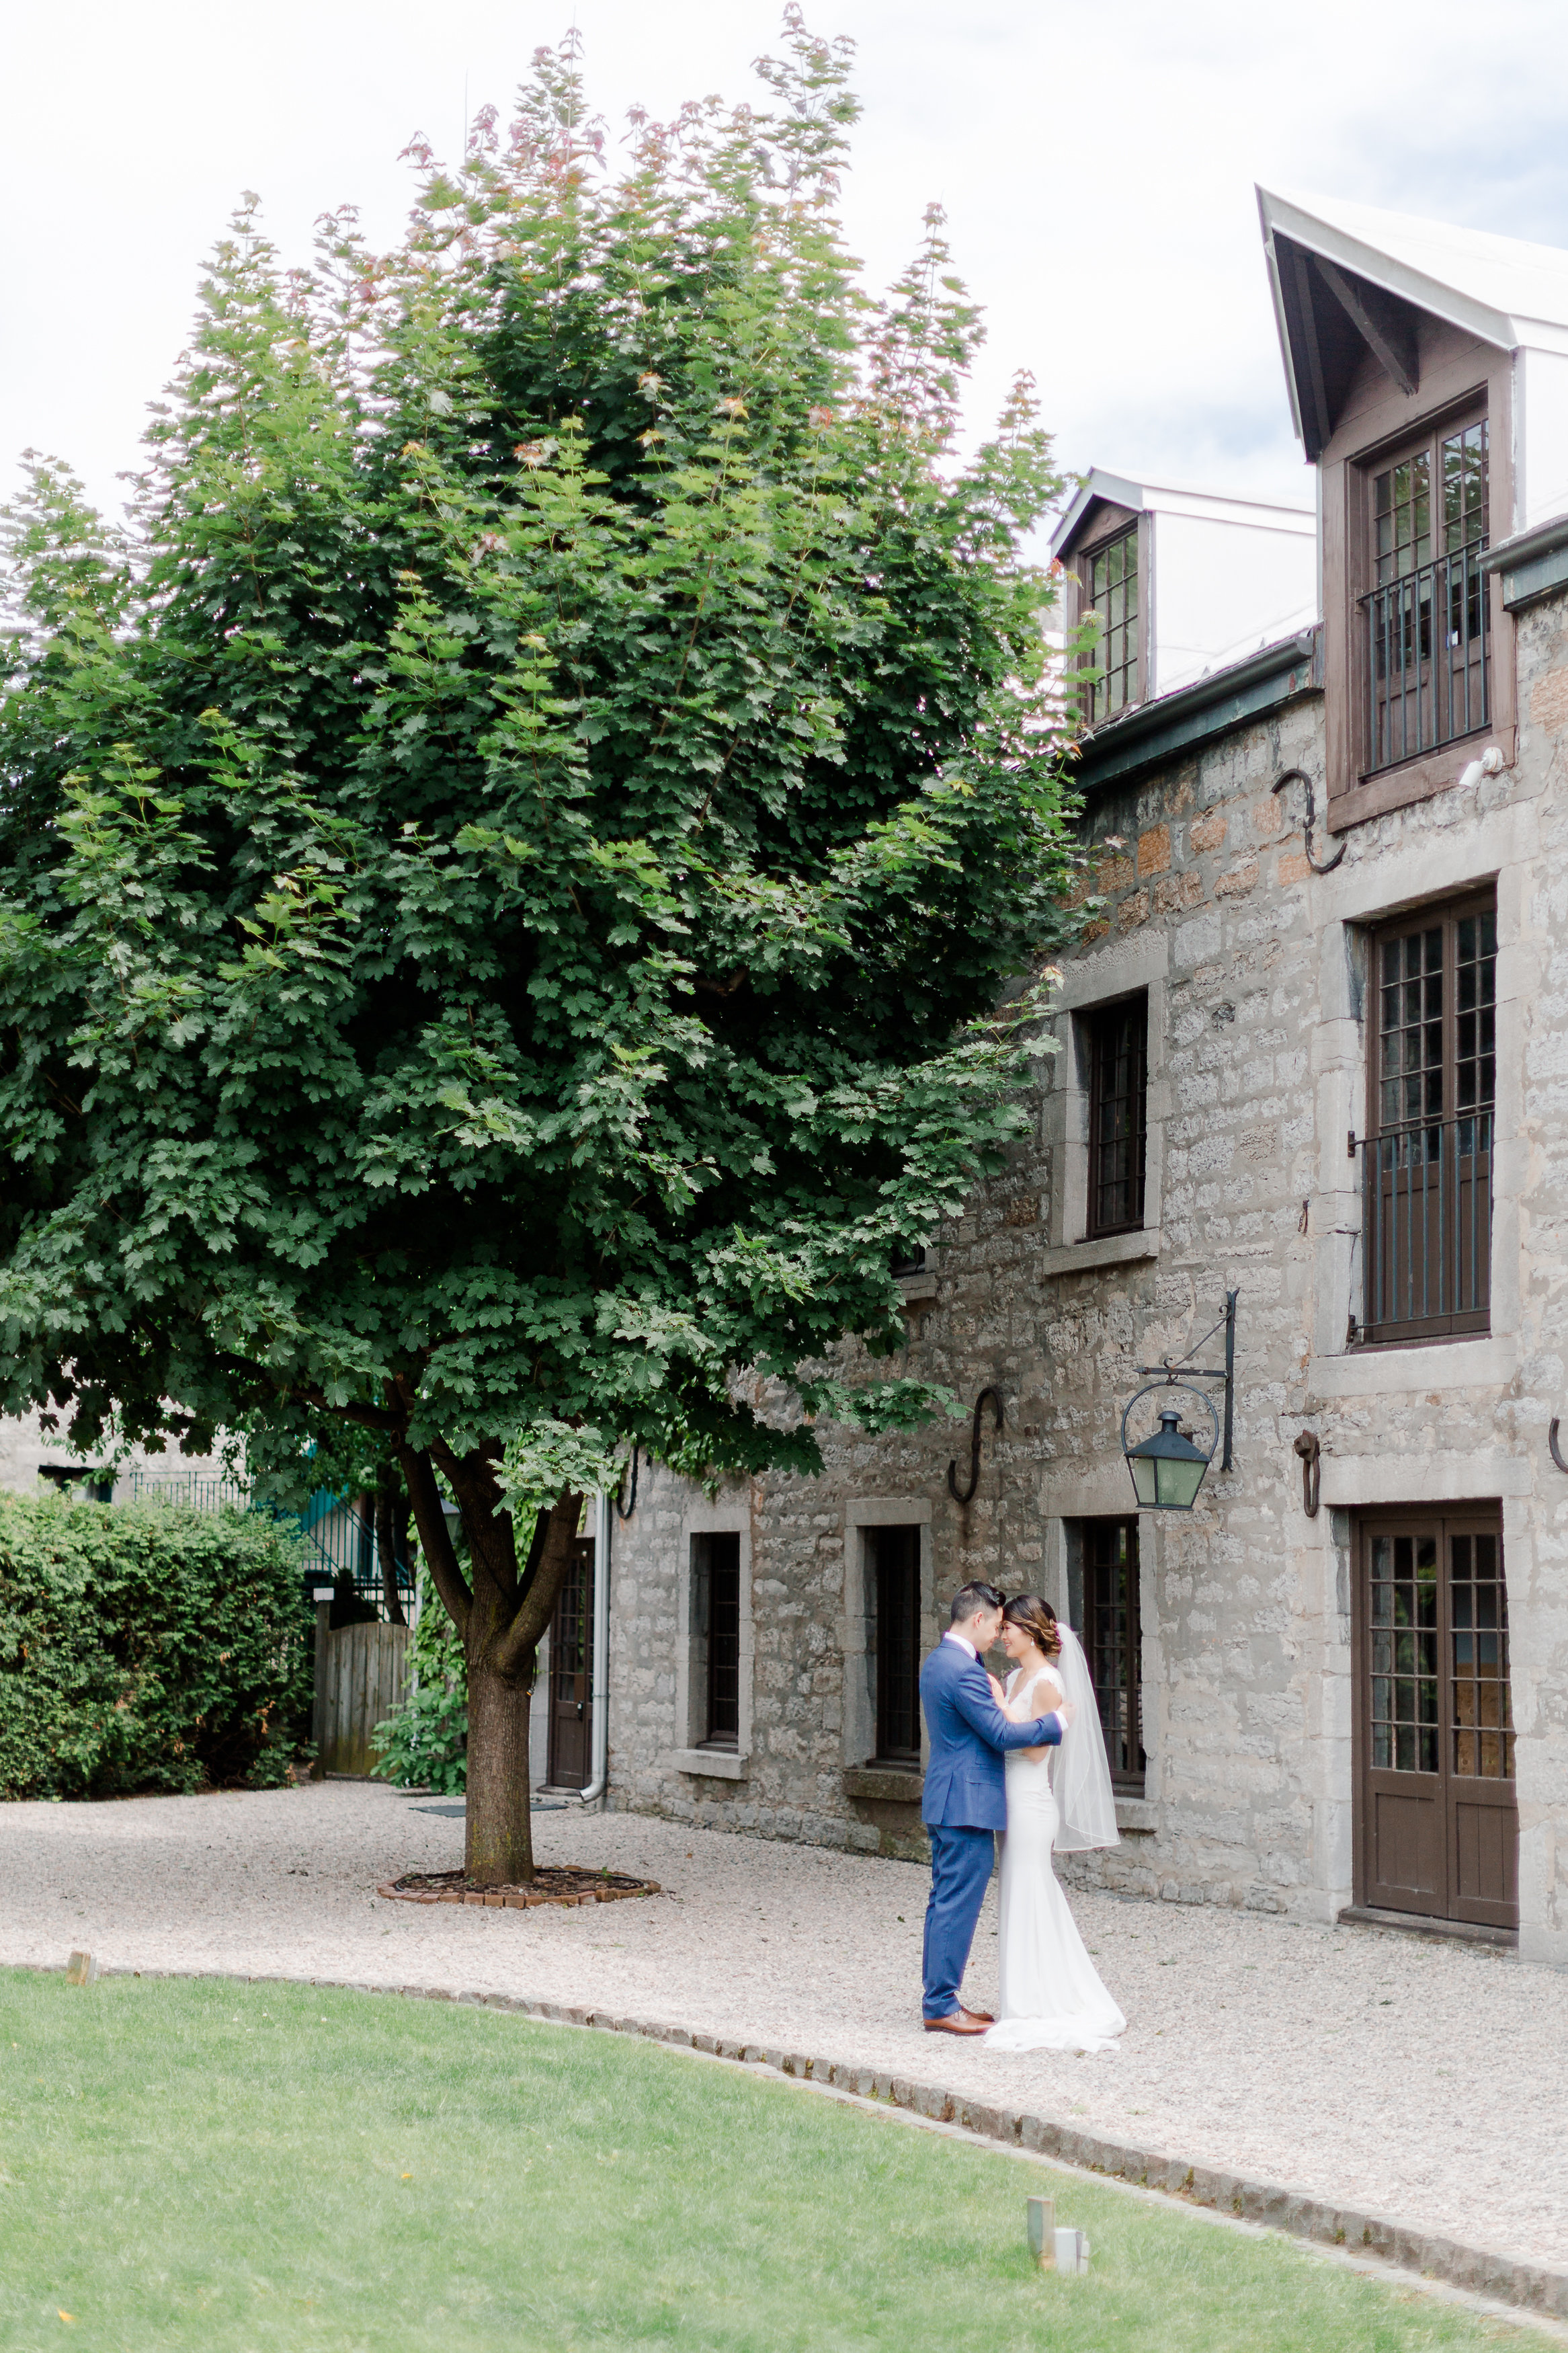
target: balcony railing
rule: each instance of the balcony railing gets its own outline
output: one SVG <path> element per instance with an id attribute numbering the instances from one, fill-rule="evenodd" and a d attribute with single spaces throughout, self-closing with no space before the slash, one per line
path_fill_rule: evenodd
<path id="1" fill-rule="evenodd" d="M 1489 1108 L 1450 1122 L 1413 1124 L 1352 1144 L 1361 1164 L 1364 1279 L 1363 1319 L 1356 1336 L 1363 1343 L 1428 1339 L 1489 1331 L 1489 1316 L 1494 1113 Z"/>
<path id="2" fill-rule="evenodd" d="M 1483 538 L 1378 587 L 1361 600 L 1364 626 L 1367 692 L 1366 771 L 1374 773 L 1483 729 L 1489 723 L 1490 658 L 1489 584 L 1479 566 L 1487 544 Z"/>

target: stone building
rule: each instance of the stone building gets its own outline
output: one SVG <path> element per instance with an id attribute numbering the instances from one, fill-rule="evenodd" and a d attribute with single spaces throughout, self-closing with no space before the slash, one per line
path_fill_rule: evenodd
<path id="1" fill-rule="evenodd" d="M 820 1479 L 766 1477 L 713 1501 L 648 1465 L 614 1541 L 603 1612 L 609 1803 L 767 1835 L 918 1853 L 921 1737 L 911 1678 L 954 1587 L 974 1573 L 1042 1588 L 1085 1635 L 1120 1788 L 1121 1847 L 1074 1866 L 1136 1892 L 1333 1919 L 1347 1909 L 1429 1919 L 1568 1963 L 1568 1483 L 1553 1427 L 1568 1382 L 1568 254 L 1384 215 L 1261 195 L 1262 227 L 1289 397 L 1317 487 L 1316 517 L 1089 476 L 1057 535 L 1080 610 L 1098 614 L 1100 673 L 1079 764 L 1094 910 L 1064 971 L 1033 1137 L 903 1281 L 910 1366 L 976 1404 L 977 1456 L 967 1421 L 887 1440 L 828 1432 Z M 1169 1357 L 1213 1367 L 1228 1292 L 1237 1292 L 1233 1469 L 1215 1460 L 1192 1512 L 1134 1511 L 1121 1418 L 1151 1367 Z M 559 1643 L 540 1736 L 584 1704 L 582 1649 Z M 1205 1437 L 1205 1409 L 1176 1392 L 1191 1429 Z"/>

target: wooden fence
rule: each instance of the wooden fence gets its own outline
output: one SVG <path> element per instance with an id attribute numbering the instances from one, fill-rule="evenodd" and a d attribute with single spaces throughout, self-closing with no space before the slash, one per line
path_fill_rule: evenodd
<path id="1" fill-rule="evenodd" d="M 314 1727 L 319 1769 L 324 1773 L 367 1776 L 374 1759 L 370 1743 L 374 1725 L 391 1714 L 402 1694 L 406 1673 L 410 1629 L 379 1622 L 361 1622 L 333 1630 L 325 1626 L 326 1606 L 321 1606 L 318 1621 Z"/>

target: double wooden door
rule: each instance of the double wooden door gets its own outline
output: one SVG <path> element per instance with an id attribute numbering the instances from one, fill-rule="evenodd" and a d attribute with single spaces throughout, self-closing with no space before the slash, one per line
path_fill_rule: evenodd
<path id="1" fill-rule="evenodd" d="M 563 1789 L 585 1788 L 591 1778 L 595 1541 L 579 1538 L 575 1543 L 552 1617 L 549 1659 L 549 1708 L 548 1777 L 551 1786 Z"/>
<path id="2" fill-rule="evenodd" d="M 1517 1926 L 1517 1826 L 1506 1599 L 1500 1516 L 1495 1510 L 1457 1507 L 1452 1512 L 1368 1515 L 1358 1522 L 1355 1753 L 1358 1901 L 1371 1906 L 1501 1927 Z"/>

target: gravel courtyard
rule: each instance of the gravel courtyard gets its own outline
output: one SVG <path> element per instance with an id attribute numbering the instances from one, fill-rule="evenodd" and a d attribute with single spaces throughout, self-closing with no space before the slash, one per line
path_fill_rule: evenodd
<path id="1" fill-rule="evenodd" d="M 1194 2161 L 1230 2168 L 1406 2220 L 1473 2245 L 1567 2269 L 1568 1978 L 1491 1951 L 1374 1931 L 1294 1926 L 1265 1917 L 1087 1894 L 1073 1898 L 1086 1938 L 1131 2024 L 1119 2053 L 1092 2058 L 1006 2057 L 921 2032 L 918 1963 L 927 1875 L 917 1866 L 700 1831 L 646 1817 L 543 1811 L 534 1820 L 539 1860 L 636 1871 L 662 1883 L 660 1898 L 573 1910 L 502 1911 L 386 1903 L 375 1884 L 404 1871 L 459 1864 L 463 1826 L 424 1798 L 343 1781 L 299 1790 L 84 1805 L 27 1802 L 0 1809 L 0 1963 L 60 1966 L 72 1947 L 89 1947 L 108 1967 L 289 1975 L 508 1994 L 616 2009 L 689 2029 L 797 2048 L 1038 2111 Z M 985 2006 L 994 1992 L 994 1885 L 976 1941 L 967 1992 Z"/>

